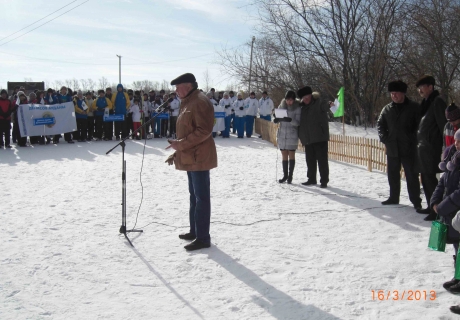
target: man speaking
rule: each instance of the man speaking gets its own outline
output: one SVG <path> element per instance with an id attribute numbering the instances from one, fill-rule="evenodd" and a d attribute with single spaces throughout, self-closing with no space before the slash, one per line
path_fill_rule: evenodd
<path id="1" fill-rule="evenodd" d="M 212 132 L 214 124 L 214 109 L 209 99 L 197 89 L 198 85 L 194 75 L 190 73 L 186 73 L 172 80 L 171 84 L 176 86 L 176 93 L 181 100 L 181 104 L 176 127 L 177 140 L 167 140 L 171 144 L 166 149 L 172 148 L 176 151 L 165 160 L 170 166 L 174 163 L 177 170 L 187 171 L 190 197 L 190 207 L 189 211 L 190 229 L 188 233 L 179 235 L 180 239 L 195 240 L 183 248 L 189 251 L 210 247 L 210 216 L 211 212 L 210 195 L 210 169 L 217 167 L 217 154 Z"/>

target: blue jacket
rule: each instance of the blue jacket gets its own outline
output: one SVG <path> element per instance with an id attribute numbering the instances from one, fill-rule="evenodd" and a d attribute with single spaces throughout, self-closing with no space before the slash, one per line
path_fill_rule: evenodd
<path id="1" fill-rule="evenodd" d="M 453 171 L 446 170 L 440 179 L 438 184 L 431 198 L 430 202 L 431 208 L 437 203 L 437 211 L 439 216 L 441 216 L 441 220 L 448 225 L 447 243 L 459 242 L 460 238 L 460 234 L 452 226 L 452 219 L 460 209 L 460 164 L 459 162 Z"/>
<path id="2" fill-rule="evenodd" d="M 53 94 L 51 95 L 52 101 L 53 102 L 48 101 L 51 100 L 48 98 L 50 98 L 49 94 L 46 94 L 44 98 L 46 106 L 47 105 L 51 105 L 58 104 L 59 102 L 58 98 L 57 96 Z"/>
<path id="3" fill-rule="evenodd" d="M 59 103 L 63 103 L 70 102 L 72 101 L 72 97 L 69 95 L 68 94 L 64 95 L 59 94 L 58 97 Z"/>
<path id="4" fill-rule="evenodd" d="M 87 119 L 88 116 L 87 115 L 84 111 L 82 105 L 83 99 L 76 99 L 74 100 L 75 110 L 75 114 L 77 119 Z"/>

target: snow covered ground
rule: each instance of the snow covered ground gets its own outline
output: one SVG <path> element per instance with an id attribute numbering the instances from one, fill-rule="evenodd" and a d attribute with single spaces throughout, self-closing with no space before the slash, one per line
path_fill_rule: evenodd
<path id="1" fill-rule="evenodd" d="M 166 139 L 147 140 L 142 178 L 144 193 L 136 227 L 144 230 L 143 234 L 131 234 L 135 249 L 118 232 L 121 222 L 121 148 L 104 155 L 116 142 L 99 142 L 40 146 L 0 151 L 0 169 L 2 173 L 0 283 L 0 319 L 347 319 L 454 319 L 448 308 L 460 302 L 460 297 L 453 296 L 442 288 L 442 282 L 453 278 L 452 246 L 444 253 L 430 251 L 427 247 L 430 225 L 410 206 L 404 181 L 400 206 L 384 206 L 379 203 L 389 195 L 386 175 L 357 166 L 330 161 L 330 188 L 304 187 L 299 184 L 306 180 L 305 156 L 298 151 L 293 185 L 277 184 L 281 169 L 279 152 L 268 142 L 255 138 L 254 139 L 216 139 L 220 167 L 211 171 L 212 211 L 212 248 L 189 253 L 182 248 L 187 242 L 179 239 L 177 234 L 188 231 L 188 194 L 186 174 L 164 164 L 168 153 Z M 139 174 L 142 161 L 143 141 L 129 141 L 126 147 L 128 207 L 128 227 L 133 228 L 141 197 Z M 378 301 L 377 290 L 383 290 L 385 301 Z M 420 292 L 408 300 L 409 290 Z M 396 289 L 400 299 L 393 301 Z"/>

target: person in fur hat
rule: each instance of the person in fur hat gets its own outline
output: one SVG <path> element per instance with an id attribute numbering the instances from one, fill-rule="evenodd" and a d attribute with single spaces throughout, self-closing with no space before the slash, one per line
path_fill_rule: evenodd
<path id="1" fill-rule="evenodd" d="M 456 131 L 460 128 L 460 109 L 454 102 L 446 108 L 445 115 L 448 122 L 446 124 L 444 128 L 443 135 L 443 149 L 450 146 L 454 143 L 454 135 Z"/>
<path id="2" fill-rule="evenodd" d="M 295 154 L 298 144 L 299 137 L 298 136 L 298 128 L 300 124 L 301 116 L 301 111 L 299 102 L 296 99 L 296 95 L 294 91 L 287 91 L 284 98 L 278 107 L 278 109 L 283 109 L 287 110 L 287 117 L 274 119 L 274 123 L 280 123 L 277 133 L 277 143 L 282 155 L 283 178 L 279 180 L 279 183 L 283 183 L 287 181 L 288 184 L 291 184 L 293 179 L 293 174 L 295 166 Z"/>
<path id="3" fill-rule="evenodd" d="M 311 87 L 307 86 L 298 90 L 297 95 L 301 100 L 301 118 L 299 130 L 299 137 L 305 149 L 306 160 L 307 164 L 307 174 L 308 180 L 301 184 L 307 186 L 317 184 L 317 165 L 319 169 L 321 188 L 326 188 L 329 181 L 328 150 L 329 133 L 328 112 L 330 107 L 327 101 L 322 100 L 318 92 L 312 92 Z"/>
<path id="4" fill-rule="evenodd" d="M 380 140 L 386 146 L 387 164 L 387 173 L 390 190 L 390 197 L 381 204 L 386 205 L 399 204 L 401 183 L 400 170 L 402 164 L 406 176 L 407 188 L 410 200 L 416 210 L 421 211 L 420 185 L 415 166 L 416 156 L 418 119 L 419 104 L 407 98 L 406 94 L 408 85 L 401 80 L 389 82 L 388 87 L 392 102 L 385 106 L 382 110 L 377 123 L 377 128 Z"/>
<path id="5" fill-rule="evenodd" d="M 456 259 L 459 245 L 460 233 L 452 227 L 452 220 L 460 208 L 460 129 L 454 134 L 455 143 L 444 150 L 442 157 L 442 161 L 438 166 L 440 170 L 444 172 L 437 185 L 430 200 L 431 209 L 435 212 L 448 227 L 446 243 L 453 244 L 454 250 L 454 262 Z M 443 287 L 453 293 L 460 294 L 460 280 L 453 279 L 444 283 Z"/>
<path id="6" fill-rule="evenodd" d="M 420 105 L 420 115 L 421 119 L 419 125 L 417 135 L 418 144 L 417 149 L 418 162 L 421 175 L 421 179 L 428 207 L 419 213 L 430 214 L 423 220 L 428 221 L 432 221 L 436 218 L 436 214 L 430 210 L 431 206 L 429 202 L 438 182 L 436 175 L 439 171 L 437 164 L 442 151 L 443 143 L 443 132 L 446 122 L 445 112 L 447 105 L 440 95 L 438 91 L 434 89 L 435 83 L 435 79 L 431 76 L 425 75 L 415 83 L 420 95 L 423 99 Z"/>

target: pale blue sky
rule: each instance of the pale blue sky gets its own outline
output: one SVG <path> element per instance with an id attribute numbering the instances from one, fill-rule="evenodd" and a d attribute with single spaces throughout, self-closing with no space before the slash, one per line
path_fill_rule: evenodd
<path id="1" fill-rule="evenodd" d="M 75 2 L 40 22 L 11 37 L 0 41 L 0 56 L 2 63 L 0 78 L 0 87 L 6 87 L 7 81 L 22 81 L 26 78 L 30 78 L 34 81 L 45 81 L 52 82 L 57 80 L 91 78 L 96 81 L 104 75 L 111 83 L 118 83 L 118 59 L 115 54 L 122 55 L 122 83 L 129 85 L 135 80 L 169 81 L 182 73 L 191 72 L 195 74 L 200 85 L 204 85 L 203 74 L 208 68 L 213 87 L 225 89 L 227 83 L 232 82 L 215 63 L 217 59 L 215 51 L 223 46 L 236 47 L 250 40 L 253 34 L 254 14 L 248 0 L 90 0 L 74 10 L 26 35 L 8 43 L 4 43 L 86 1 L 76 0 Z M 0 0 L 2 11 L 0 39 L 13 33 L 69 3 L 74 0 Z"/>

